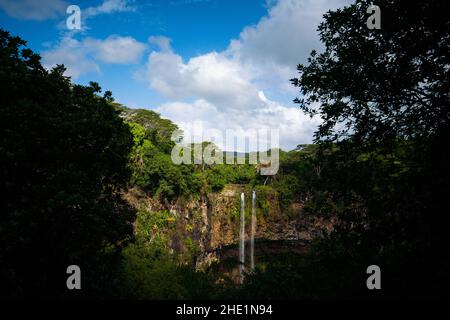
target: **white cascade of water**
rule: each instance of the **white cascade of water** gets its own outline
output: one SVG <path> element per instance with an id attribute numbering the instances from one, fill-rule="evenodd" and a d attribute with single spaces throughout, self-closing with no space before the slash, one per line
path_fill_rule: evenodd
<path id="1" fill-rule="evenodd" d="M 239 268 L 240 280 L 241 284 L 243 282 L 244 274 L 245 252 L 245 195 L 242 191 L 241 196 L 241 202 L 240 223 L 240 232 L 239 253 L 239 263 L 240 261 Z"/>
<path id="2" fill-rule="evenodd" d="M 251 271 L 253 271 L 255 267 L 254 248 L 255 237 L 256 229 L 256 216 L 255 207 L 256 197 L 256 193 L 253 189 L 252 196 L 252 201 L 251 222 L 251 228 L 250 249 L 250 261 Z"/>

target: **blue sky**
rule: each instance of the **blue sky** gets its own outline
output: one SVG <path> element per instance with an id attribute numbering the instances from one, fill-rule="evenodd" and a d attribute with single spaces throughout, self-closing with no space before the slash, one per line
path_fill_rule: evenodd
<path id="1" fill-rule="evenodd" d="M 290 85 L 289 79 L 296 75 L 296 64 L 305 62 L 311 49 L 322 49 L 315 30 L 324 12 L 347 4 L 345 0 L 158 0 L 149 1 L 113 0 L 81 1 L 49 0 L 0 0 L 0 26 L 28 41 L 30 47 L 41 54 L 43 65 L 49 68 L 63 62 L 67 67 L 67 74 L 77 83 L 98 82 L 104 90 L 111 90 L 116 100 L 128 106 L 152 109 L 177 123 L 185 132 L 211 129 L 223 131 L 228 129 L 247 131 L 269 128 L 280 130 L 280 147 L 292 150 L 297 144 L 311 142 L 312 135 L 320 119 L 310 119 L 301 113 L 292 102 L 298 91 Z M 65 22 L 68 16 L 66 9 L 72 3 L 81 8 L 82 28 L 78 31 L 68 30 Z M 193 140 L 201 140 L 205 136 Z"/>

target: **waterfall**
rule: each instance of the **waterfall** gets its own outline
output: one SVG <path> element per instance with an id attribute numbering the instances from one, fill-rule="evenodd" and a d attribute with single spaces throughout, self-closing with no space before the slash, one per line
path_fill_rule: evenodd
<path id="1" fill-rule="evenodd" d="M 253 189 L 252 195 L 252 199 L 251 218 L 251 228 L 250 249 L 250 260 L 251 270 L 253 271 L 255 267 L 254 250 L 254 245 L 256 229 L 256 218 L 255 207 L 256 197 L 256 193 Z"/>
<path id="2" fill-rule="evenodd" d="M 241 196 L 241 203 L 240 224 L 240 232 L 239 253 L 239 263 L 240 261 L 239 267 L 240 281 L 242 284 L 244 275 L 243 274 L 244 270 L 245 256 L 245 207 L 245 195 L 242 191 Z"/>

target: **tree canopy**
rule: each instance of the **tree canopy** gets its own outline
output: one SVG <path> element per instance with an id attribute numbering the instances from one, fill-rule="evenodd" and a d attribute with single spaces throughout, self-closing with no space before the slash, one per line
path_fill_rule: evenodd
<path id="1" fill-rule="evenodd" d="M 39 293 L 49 296 L 58 296 L 65 285 L 65 268 L 72 264 L 86 266 L 86 277 L 95 272 L 94 261 L 108 245 L 116 245 L 131 235 L 133 214 L 119 197 L 117 192 L 129 180 L 128 157 L 132 144 L 132 135 L 109 102 L 110 92 L 104 97 L 99 95 L 101 89 L 98 84 L 92 83 L 88 86 L 74 85 L 63 75 L 64 69 L 61 65 L 48 72 L 42 67 L 39 56 L 23 46 L 27 43 L 20 38 L 10 36 L 8 32 L 0 30 L 0 77 L 1 95 L 0 116 L 1 140 L 0 147 L 1 193 L 3 199 L 1 203 L 0 238 L 3 243 L 0 250 L 0 259 L 2 263 L 0 278 L 6 293 L 24 296 Z"/>
<path id="2" fill-rule="evenodd" d="M 391 138 L 427 137 L 448 127 L 449 113 L 449 71 L 450 58 L 448 54 L 449 38 L 449 23 L 444 1 L 437 0 L 425 1 L 388 0 L 372 1 L 357 0 L 355 4 L 325 14 L 324 19 L 318 28 L 321 40 L 326 47 L 322 53 L 312 52 L 307 64 L 298 66 L 300 77 L 292 80 L 293 84 L 300 88 L 302 96 L 295 100 L 305 112 L 311 115 L 319 114 L 323 121 L 316 134 L 316 140 L 329 139 L 333 141 L 349 138 L 364 140 L 384 140 Z M 368 16 L 366 9 L 373 3 L 381 8 L 381 29 L 370 29 L 365 26 Z"/>
<path id="3" fill-rule="evenodd" d="M 332 273 L 332 279 L 342 278 L 330 292 L 338 293 L 341 286 L 351 283 L 361 266 L 379 263 L 387 280 L 384 290 L 385 296 L 410 296 L 443 295 L 448 282 L 449 255 L 445 245 L 448 241 L 447 231 L 449 206 L 445 193 L 449 191 L 448 156 L 444 151 L 449 139 L 449 27 L 449 23 L 443 1 L 373 1 L 381 10 L 381 29 L 370 30 L 366 27 L 367 9 L 373 2 L 358 0 L 353 5 L 326 13 L 318 30 L 325 49 L 322 53 L 312 52 L 307 64 L 298 66 L 299 77 L 291 80 L 299 88 L 301 96 L 295 100 L 307 114 L 320 116 L 323 120 L 314 137 L 319 147 L 317 165 L 321 166 L 321 175 L 314 180 L 314 193 L 305 207 L 314 213 L 323 212 L 338 215 L 340 222 L 338 230 L 318 248 L 319 256 L 330 265 L 326 281 Z M 367 293 L 362 279 L 354 281 L 355 287 L 342 294 L 353 296 Z M 340 254 L 333 259 L 333 249 Z M 346 262 L 345 256 L 352 261 L 352 265 Z"/>

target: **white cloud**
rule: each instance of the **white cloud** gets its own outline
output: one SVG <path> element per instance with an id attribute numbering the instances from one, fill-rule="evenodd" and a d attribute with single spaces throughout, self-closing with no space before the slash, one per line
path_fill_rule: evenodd
<path id="1" fill-rule="evenodd" d="M 245 28 L 237 39 L 231 41 L 229 47 L 223 52 L 211 52 L 197 56 L 185 61 L 171 49 L 169 39 L 162 37 L 150 37 L 150 42 L 156 44 L 160 50 L 151 52 L 147 64 L 147 79 L 150 87 L 166 96 L 171 102 L 160 105 L 157 109 L 162 115 L 176 122 L 183 130 L 217 129 L 223 132 L 227 129 L 241 130 L 258 129 L 279 129 L 281 148 L 290 149 L 301 143 L 310 143 L 320 119 L 312 119 L 305 115 L 297 108 L 270 100 L 264 94 L 266 87 L 276 91 L 278 95 L 288 97 L 291 101 L 297 93 L 288 80 L 296 75 L 296 67 L 298 63 L 304 63 L 312 50 L 321 48 L 316 29 L 326 11 L 343 5 L 349 0 L 280 0 L 269 8 L 268 15 L 260 20 L 255 26 Z M 196 136 L 197 142 L 202 139 Z"/>
<path id="2" fill-rule="evenodd" d="M 123 37 L 116 35 L 112 35 L 105 39 L 85 38 L 82 42 L 69 37 L 65 37 L 54 47 L 41 53 L 43 64 L 47 69 L 53 67 L 57 64 L 63 64 L 67 67 L 66 75 L 76 78 L 83 74 L 100 71 L 99 63 L 125 64 L 138 63 L 147 46 L 131 37 Z"/>
<path id="3" fill-rule="evenodd" d="M 316 29 L 322 20 L 322 15 L 329 10 L 344 6 L 351 0 L 279 0 L 270 7 L 267 16 L 263 17 L 255 26 L 246 27 L 240 34 L 239 38 L 231 41 L 227 51 L 227 55 L 249 68 L 261 84 L 270 87 L 276 86 L 281 89 L 292 93 L 294 89 L 290 84 L 289 80 L 296 75 L 296 68 L 299 63 L 304 63 L 313 49 L 321 50 L 323 46 L 320 42 Z"/>
<path id="4" fill-rule="evenodd" d="M 150 36 L 148 40 L 149 42 L 150 43 L 156 45 L 156 47 L 160 49 L 160 51 L 167 52 L 171 51 L 171 39 L 163 36 Z"/>
<path id="5" fill-rule="evenodd" d="M 125 12 L 136 11 L 137 8 L 130 3 L 135 1 L 123 0 L 104 0 L 102 4 L 96 7 L 90 7 L 83 10 L 83 14 L 87 17 L 92 17 L 101 14 L 109 14 L 119 12 Z"/>
<path id="6" fill-rule="evenodd" d="M 67 7 L 71 4 L 77 5 L 77 3 L 69 3 L 69 1 L 63 0 L 0 0 L 0 8 L 4 10 L 8 15 L 14 18 L 28 20 L 36 20 L 40 21 L 48 19 L 54 19 L 65 15 Z M 99 5 L 86 8 L 82 8 L 82 17 L 83 19 L 95 16 L 101 14 L 110 14 L 118 12 L 125 12 L 136 11 L 135 1 L 125 0 L 105 0 Z"/>
<path id="7" fill-rule="evenodd" d="M 80 29 L 67 29 L 66 23 L 66 19 L 62 19 L 57 26 L 58 28 L 65 37 L 72 37 L 77 34 L 85 34 L 90 29 L 88 25 L 88 21 L 93 18 L 100 15 L 107 14 L 111 15 L 117 13 L 130 12 L 134 12 L 137 10 L 137 6 L 135 4 L 135 0 L 103 0 L 98 6 L 84 7 L 80 4 L 76 3 L 71 3 L 79 6 L 81 11 L 81 24 Z"/>
<path id="8" fill-rule="evenodd" d="M 322 15 L 330 9 L 339 7 L 350 1 L 340 0 L 281 0 L 269 9 L 268 15 L 260 20 L 255 26 L 247 27 L 241 32 L 238 40 L 232 41 L 230 48 L 233 54 L 237 55 L 243 62 L 255 61 L 262 64 L 269 63 L 291 68 L 295 68 L 298 63 L 304 61 L 309 55 L 312 49 L 318 49 L 322 48 L 316 30 L 322 19 Z"/>
<path id="9" fill-rule="evenodd" d="M 224 136 L 227 129 L 239 131 L 256 130 L 263 128 L 268 129 L 276 129 L 280 131 L 281 146 L 286 149 L 293 149 L 298 143 L 311 142 L 312 133 L 315 129 L 318 123 L 317 119 L 311 119 L 303 114 L 299 109 L 287 107 L 270 100 L 253 84 L 250 76 L 242 65 L 220 53 L 213 52 L 193 58 L 184 63 L 182 57 L 173 52 L 169 46 L 165 51 L 153 52 L 149 55 L 147 66 L 148 70 L 148 80 L 151 87 L 174 101 L 160 105 L 156 110 L 163 116 L 170 119 L 178 124 L 183 130 L 191 133 L 214 129 L 221 131 Z M 205 138 L 198 134 L 194 134 L 194 141 L 198 142 Z M 218 141 L 219 147 L 224 148 L 223 142 Z M 194 102 L 185 102 L 193 98 Z"/>
<path id="10" fill-rule="evenodd" d="M 158 36 L 149 37 L 148 42 L 158 48 L 149 54 L 145 69 L 135 73 L 136 78 L 145 78 L 150 87 L 168 98 L 169 102 L 160 105 L 157 109 L 162 115 L 176 122 L 184 129 L 195 128 L 226 130 L 227 129 L 242 130 L 266 128 L 280 129 L 281 147 L 290 149 L 301 143 L 311 142 L 313 133 L 317 127 L 318 119 L 310 119 L 291 104 L 276 102 L 264 96 L 273 94 L 284 101 L 292 100 L 297 95 L 297 89 L 290 84 L 289 79 L 296 75 L 296 64 L 305 62 L 311 50 L 321 48 L 316 29 L 326 11 L 343 5 L 349 0 L 280 0 L 270 4 L 267 16 L 262 18 L 256 25 L 243 29 L 238 38 L 231 41 L 229 47 L 222 52 L 211 52 L 194 57 L 186 61 L 170 47 L 170 38 Z M 100 71 L 100 63 L 133 63 L 138 61 L 147 46 L 130 37 L 111 36 L 103 40 L 90 38 L 78 41 L 66 36 L 56 47 L 42 53 L 44 63 L 47 67 L 64 62 L 68 68 L 68 74 L 76 78 L 82 74 L 92 71 Z M 127 0 L 105 0 L 100 6 L 88 8 L 84 19 L 100 14 L 134 10 Z"/>
<path id="11" fill-rule="evenodd" d="M 68 2 L 61 0 L 42 0 L 38 1 L 34 0 L 0 0 L 0 8 L 2 9 L 10 16 L 17 19 L 30 20 L 35 20 L 40 21 L 48 19 L 54 19 L 64 15 L 66 9 L 68 5 Z"/>
<path id="12" fill-rule="evenodd" d="M 65 75 L 73 78 L 77 78 L 82 74 L 93 72 L 99 72 L 100 69 L 97 63 L 89 57 L 84 47 L 82 42 L 71 38 L 63 38 L 57 47 L 44 51 L 41 53 L 43 64 L 46 68 L 50 69 L 58 64 L 64 64 L 67 69 Z"/>
<path id="13" fill-rule="evenodd" d="M 182 62 L 182 57 L 170 51 L 166 52 L 151 52 L 147 65 L 149 73 L 149 81 L 152 88 L 162 93 L 172 99 L 182 99 L 196 97 L 200 97 L 215 104 L 227 109 L 240 108 L 244 106 L 250 107 L 255 103 L 257 96 L 257 89 L 250 84 L 239 64 L 226 58 L 222 55 L 214 52 L 190 59 L 186 64 Z"/>
<path id="14" fill-rule="evenodd" d="M 255 132 L 260 129 L 275 129 L 279 130 L 280 140 L 280 146 L 284 149 L 290 150 L 295 147 L 300 143 L 311 142 L 312 133 L 316 128 L 319 122 L 317 119 L 311 119 L 303 114 L 299 109 L 286 107 L 272 101 L 267 100 L 265 101 L 259 97 L 259 101 L 263 107 L 253 109 L 233 110 L 221 109 L 207 101 L 202 99 L 198 99 L 191 103 L 183 102 L 171 102 L 160 105 L 156 110 L 163 116 L 177 123 L 185 133 L 186 137 L 185 142 L 197 142 L 208 140 L 204 135 L 207 130 L 215 130 L 220 132 L 224 137 L 227 130 L 233 130 L 237 132 Z M 223 150 L 229 150 L 225 145 L 225 141 L 214 141 Z M 247 150 L 237 148 L 237 151 L 243 152 Z M 254 139 L 257 137 L 252 135 L 250 136 Z"/>
<path id="15" fill-rule="evenodd" d="M 129 36 L 124 37 L 113 35 L 103 40 L 90 38 L 86 38 L 83 43 L 86 50 L 91 51 L 98 60 L 106 63 L 125 64 L 138 62 L 146 48 L 146 45 Z"/>

